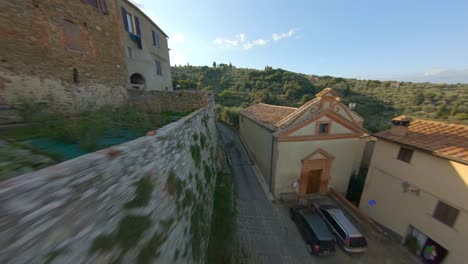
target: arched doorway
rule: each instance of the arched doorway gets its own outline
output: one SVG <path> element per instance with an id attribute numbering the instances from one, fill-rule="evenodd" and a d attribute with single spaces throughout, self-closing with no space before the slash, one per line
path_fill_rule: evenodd
<path id="1" fill-rule="evenodd" d="M 142 75 L 138 73 L 135 73 L 130 76 L 130 86 L 135 89 L 143 90 L 145 87 L 145 80 L 143 76 Z"/>
<path id="2" fill-rule="evenodd" d="M 319 148 L 302 160 L 302 167 L 301 174 L 299 182 L 299 195 L 302 196 L 306 195 L 310 193 L 318 193 L 325 194 L 328 189 L 328 184 L 330 177 L 330 172 L 333 160 L 336 158 L 324 150 Z"/>

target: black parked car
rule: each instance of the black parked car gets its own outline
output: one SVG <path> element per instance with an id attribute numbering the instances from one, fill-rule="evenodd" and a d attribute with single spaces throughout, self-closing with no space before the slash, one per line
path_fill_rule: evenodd
<path id="1" fill-rule="evenodd" d="M 335 253 L 335 242 L 334 238 L 332 234 L 329 230 L 326 224 L 318 213 L 317 209 L 303 205 L 298 205 L 290 208 L 290 214 L 292 219 L 296 224 L 307 245 L 308 250 L 311 254 L 320 255 L 327 255 Z"/>

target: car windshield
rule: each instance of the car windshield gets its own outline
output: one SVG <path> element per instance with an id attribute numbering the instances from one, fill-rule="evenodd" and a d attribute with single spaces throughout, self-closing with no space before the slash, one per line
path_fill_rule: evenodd
<path id="1" fill-rule="evenodd" d="M 350 240 L 350 246 L 353 247 L 363 247 L 367 246 L 367 243 L 364 237 L 351 237 Z"/>

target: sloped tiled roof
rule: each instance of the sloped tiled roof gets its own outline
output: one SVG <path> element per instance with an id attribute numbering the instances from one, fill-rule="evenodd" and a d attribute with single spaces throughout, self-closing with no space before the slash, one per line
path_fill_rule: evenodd
<path id="1" fill-rule="evenodd" d="M 240 113 L 253 121 L 258 123 L 274 131 L 276 128 L 275 124 L 293 112 L 297 110 L 297 108 L 280 106 L 265 104 L 261 103 L 249 107 L 242 110 Z"/>
<path id="2" fill-rule="evenodd" d="M 394 135 L 389 130 L 377 133 L 373 136 L 384 139 L 403 144 L 431 152 L 432 154 L 460 162 L 464 164 L 468 164 L 468 126 L 464 125 L 454 124 L 416 119 L 409 124 L 407 135 L 403 136 Z"/>

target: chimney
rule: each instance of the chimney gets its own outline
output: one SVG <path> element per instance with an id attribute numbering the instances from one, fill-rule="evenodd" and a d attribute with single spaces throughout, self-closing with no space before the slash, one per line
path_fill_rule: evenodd
<path id="1" fill-rule="evenodd" d="M 403 115 L 401 116 L 399 116 L 392 119 L 392 124 L 391 131 L 390 131 L 392 135 L 401 136 L 406 136 L 408 131 L 408 128 L 412 119 Z"/>

